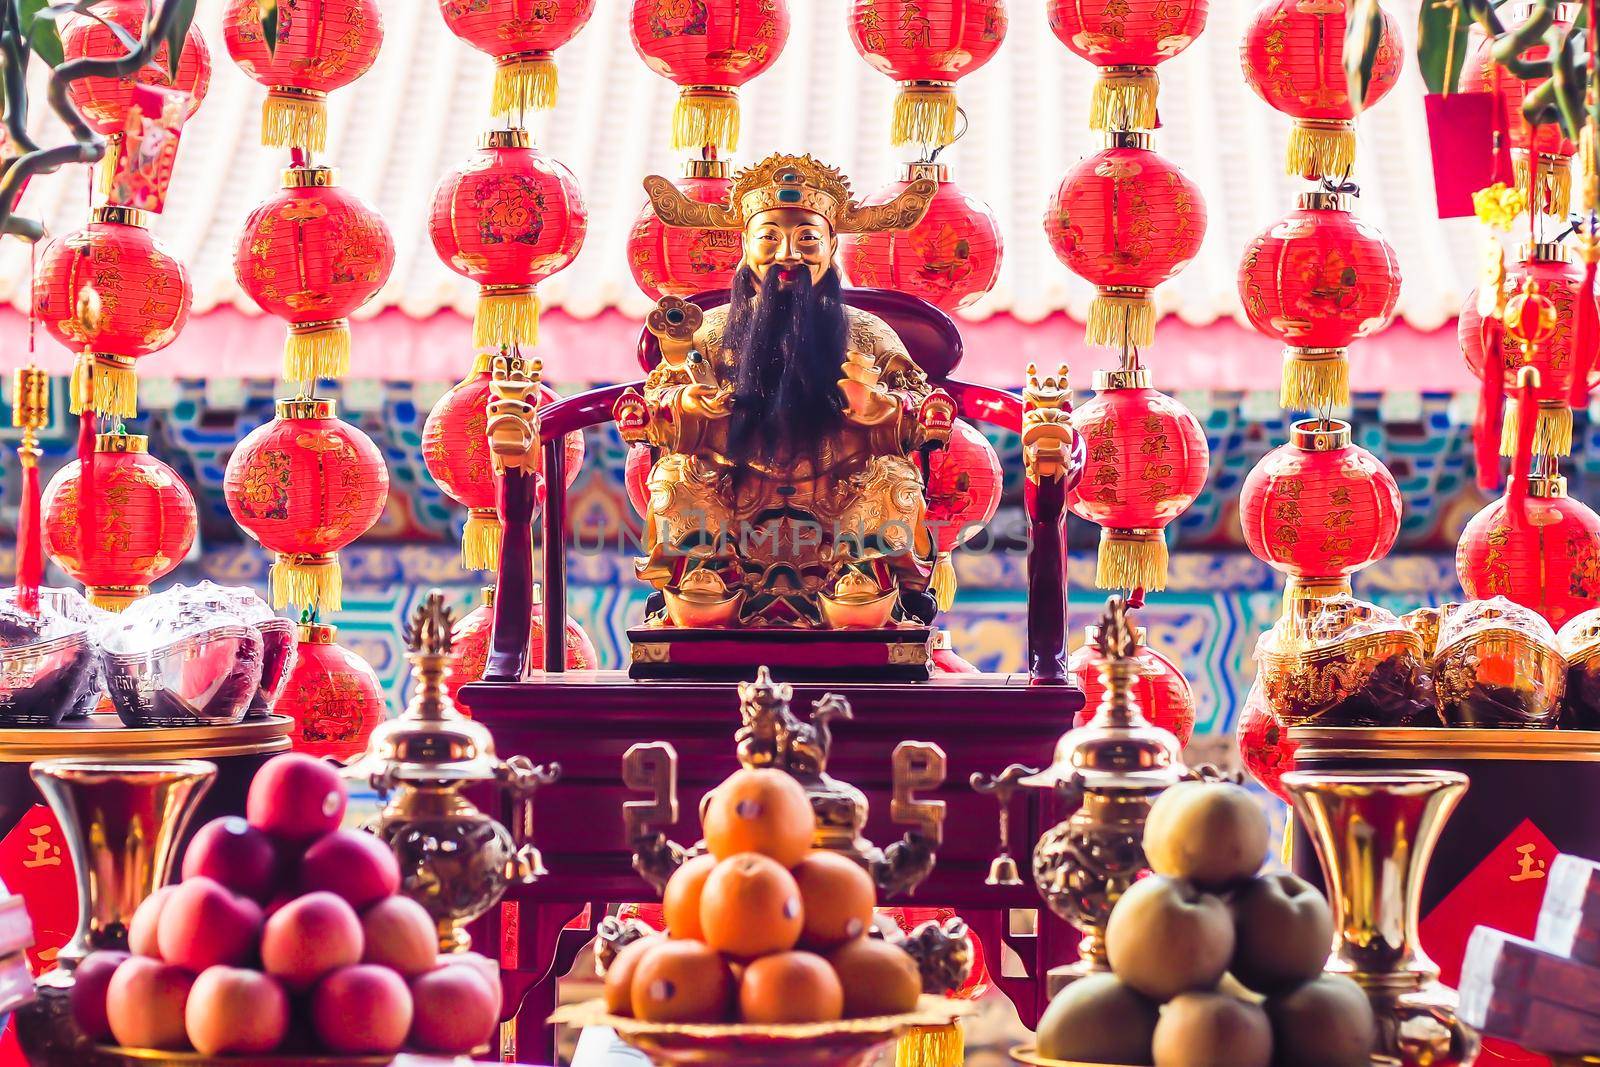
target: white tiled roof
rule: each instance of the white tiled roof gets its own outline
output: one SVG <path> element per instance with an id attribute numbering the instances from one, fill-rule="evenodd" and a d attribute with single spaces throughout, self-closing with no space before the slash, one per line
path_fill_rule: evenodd
<path id="1" fill-rule="evenodd" d="M 365 312 L 392 306 L 419 317 L 449 306 L 470 313 L 474 289 L 438 262 L 425 231 L 427 205 L 436 178 L 468 153 L 487 119 L 492 62 L 448 33 L 433 0 L 383 0 L 388 36 L 370 74 L 331 97 L 328 160 L 342 167 L 343 182 L 378 205 L 394 234 L 398 257 L 391 281 Z M 945 155 L 961 185 L 994 207 L 1007 243 L 998 289 L 965 314 L 975 319 L 1006 311 L 1030 323 L 1061 309 L 1081 319 L 1090 289 L 1055 261 L 1039 224 L 1051 191 L 1074 160 L 1097 147 L 1085 125 L 1092 69 L 1053 38 L 1039 0 L 1012 0 L 1010 34 L 995 60 L 960 84 L 971 132 Z M 628 0 L 599 0 L 592 22 L 560 53 L 561 105 L 534 122 L 538 139 L 576 173 L 591 211 L 587 242 L 574 265 L 542 287 L 544 302 L 583 319 L 612 307 L 640 316 L 649 304 L 631 280 L 624 253 L 629 226 L 643 202 L 640 178 L 650 172 L 676 174 L 679 166 L 667 143 L 675 89 L 645 68 L 627 36 Z M 1251 6 L 1246 0 L 1213 3 L 1208 30 L 1196 45 L 1163 66 L 1162 119 L 1155 147 L 1184 166 L 1205 193 L 1211 225 L 1199 256 L 1179 278 L 1159 290 L 1160 305 L 1193 325 L 1239 314 L 1234 273 L 1248 239 L 1289 207 L 1301 183 L 1281 173 L 1287 122 L 1248 91 L 1238 70 L 1237 43 Z M 845 0 L 788 0 L 794 27 L 780 62 L 744 90 L 744 141 L 736 161 L 748 162 L 774 150 L 807 151 L 842 167 L 862 195 L 891 179 L 903 154 L 887 143 L 892 85 L 855 55 L 844 25 Z M 216 69 L 208 99 L 186 131 L 168 211 L 156 230 L 190 266 L 198 313 L 224 303 L 255 312 L 232 278 L 233 241 L 247 212 L 276 187 L 284 154 L 257 145 L 261 91 L 227 59 L 220 32 L 222 0 L 200 0 L 198 22 L 212 47 Z M 1399 313 L 1413 326 L 1429 330 L 1453 318 L 1479 259 L 1473 223 L 1436 220 L 1419 79 L 1412 61 L 1395 91 L 1362 121 L 1358 179 L 1368 188 L 1359 208 L 1397 248 L 1404 277 Z M 61 233 L 83 220 L 87 179 L 77 169 L 35 181 L 23 208 Z M 0 298 L 22 307 L 28 254 L 19 241 L 0 242 Z"/>

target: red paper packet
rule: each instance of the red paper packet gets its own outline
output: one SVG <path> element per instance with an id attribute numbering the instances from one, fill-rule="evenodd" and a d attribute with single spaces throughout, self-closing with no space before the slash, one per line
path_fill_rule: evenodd
<path id="1" fill-rule="evenodd" d="M 1446 95 L 1430 94 L 1424 98 L 1433 166 L 1437 207 L 1440 218 L 1472 217 L 1474 213 L 1472 194 L 1497 182 L 1511 183 L 1514 179 L 1509 139 L 1497 126 L 1502 115 L 1494 94 L 1487 92 L 1459 92 Z"/>
<path id="2" fill-rule="evenodd" d="M 187 116 L 189 94 L 178 90 L 136 83 L 122 141 L 111 164 L 111 175 L 106 188 L 107 203 L 160 213 L 164 207 L 183 125 Z"/>

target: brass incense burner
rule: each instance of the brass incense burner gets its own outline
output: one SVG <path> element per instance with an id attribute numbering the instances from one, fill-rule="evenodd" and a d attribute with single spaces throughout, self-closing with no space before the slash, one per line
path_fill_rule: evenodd
<path id="1" fill-rule="evenodd" d="M 945 802 L 919 799 L 916 791 L 937 788 L 945 780 L 946 756 L 936 744 L 912 741 L 899 742 L 892 755 L 893 781 L 892 820 L 913 827 L 900 840 L 880 849 L 862 834 L 868 817 L 868 799 L 862 791 L 827 774 L 832 724 L 853 717 L 845 697 L 829 693 L 814 703 L 809 719 L 802 721 L 791 712 L 792 685 L 774 683 L 766 666 L 760 668 L 755 681 L 739 684 L 742 725 L 735 735 L 738 764 L 747 769 L 774 767 L 785 771 L 802 783 L 817 819 L 813 847 L 838 851 L 856 860 L 872 875 L 881 898 L 912 892 L 931 873 L 942 836 Z M 664 741 L 632 745 L 623 758 L 623 780 L 630 789 L 651 791 L 651 800 L 624 802 L 623 810 L 627 839 L 634 853 L 634 867 L 659 893 L 682 861 L 704 850 L 703 843 L 687 849 L 669 840 L 661 828 L 678 819 L 676 751 Z"/>
<path id="2" fill-rule="evenodd" d="M 435 589 L 416 610 L 404 631 L 415 689 L 404 714 L 375 728 L 367 750 L 354 767 L 386 801 L 374 831 L 394 849 L 402 871 L 402 892 L 422 904 L 437 923 L 442 951 L 466 951 L 472 944 L 464 926 L 489 910 L 512 884 L 530 884 L 547 872 L 533 840 L 533 793 L 560 777 L 559 765 L 536 765 L 524 757 L 499 760 L 488 728 L 462 715 L 445 689 L 454 618 L 441 593 Z M 492 785 L 501 797 L 503 822 L 480 810 L 462 791 L 474 785 Z"/>

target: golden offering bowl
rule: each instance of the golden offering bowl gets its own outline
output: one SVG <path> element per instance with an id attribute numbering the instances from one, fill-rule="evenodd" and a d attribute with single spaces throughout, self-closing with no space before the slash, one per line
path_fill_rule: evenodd
<path id="1" fill-rule="evenodd" d="M 186 1052 L 104 1045 L 94 1047 L 94 1062 L 84 1067 L 391 1067 L 405 1067 L 408 1057 L 403 1054 L 399 1056 L 343 1056 L 321 1053 L 284 1051 L 255 1055 L 210 1056 L 191 1051 Z"/>

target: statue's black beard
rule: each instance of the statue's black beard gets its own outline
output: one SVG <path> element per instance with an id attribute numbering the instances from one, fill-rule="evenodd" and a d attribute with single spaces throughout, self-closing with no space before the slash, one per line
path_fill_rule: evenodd
<path id="1" fill-rule="evenodd" d="M 848 322 L 838 272 L 832 267 L 814 287 L 808 268 L 796 269 L 785 284 L 780 284 L 780 269 L 771 268 L 759 286 L 753 269 L 741 265 L 734 278 L 723 344 L 733 352 L 737 366 L 729 430 L 729 459 L 736 460 L 783 458 L 811 453 L 822 438 L 842 425 L 843 399 L 837 386 L 848 343 Z"/>

